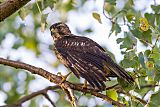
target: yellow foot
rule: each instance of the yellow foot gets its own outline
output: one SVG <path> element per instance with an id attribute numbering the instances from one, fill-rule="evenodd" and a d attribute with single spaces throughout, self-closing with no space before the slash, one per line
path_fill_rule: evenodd
<path id="1" fill-rule="evenodd" d="M 64 76 L 60 73 L 62 72 L 58 72 L 57 75 L 61 77 L 62 79 L 60 83 L 64 83 L 62 82 L 66 81 L 67 77 L 73 72 L 70 72 Z"/>
<path id="2" fill-rule="evenodd" d="M 87 89 L 87 81 L 85 79 L 83 86 L 82 85 L 82 90 L 85 89 Z M 83 91 L 82 95 L 86 95 L 85 91 L 84 93 Z"/>
<path id="3" fill-rule="evenodd" d="M 86 89 L 87 87 L 87 81 L 85 79 L 84 84 L 82 87 L 82 89 Z"/>

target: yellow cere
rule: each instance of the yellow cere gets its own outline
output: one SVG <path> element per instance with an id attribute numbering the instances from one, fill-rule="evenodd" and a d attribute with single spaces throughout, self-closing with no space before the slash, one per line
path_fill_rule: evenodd
<path id="1" fill-rule="evenodd" d="M 51 31 L 54 32 L 56 31 L 52 28 Z"/>

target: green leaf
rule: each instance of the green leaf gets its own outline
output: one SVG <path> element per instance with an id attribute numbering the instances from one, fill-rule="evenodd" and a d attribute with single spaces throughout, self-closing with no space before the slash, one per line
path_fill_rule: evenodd
<path id="1" fill-rule="evenodd" d="M 102 23 L 101 20 L 100 14 L 93 12 L 92 15 L 99 23 Z"/>
<path id="2" fill-rule="evenodd" d="M 144 54 L 145 54 L 146 58 L 147 57 L 151 54 L 151 51 L 150 50 L 146 50 Z"/>
<path id="3" fill-rule="evenodd" d="M 116 5 L 116 0 L 105 0 L 105 2 L 107 2 L 111 4 L 112 5 Z"/>
<path id="4" fill-rule="evenodd" d="M 127 83 L 129 82 L 123 81 L 125 80 L 121 78 L 117 78 L 117 80 L 120 86 L 127 92 L 128 92 L 136 87 L 135 86 L 134 84 Z"/>
<path id="5" fill-rule="evenodd" d="M 106 12 L 113 14 L 115 11 L 115 6 L 110 4 L 110 3 L 105 2 L 104 8 Z"/>
<path id="6" fill-rule="evenodd" d="M 160 14 L 155 14 L 156 16 L 156 21 L 157 25 L 160 25 Z"/>
<path id="7" fill-rule="evenodd" d="M 88 29 L 84 30 L 84 32 L 89 33 L 93 32 L 94 31 L 90 28 L 86 28 Z"/>
<path id="8" fill-rule="evenodd" d="M 160 48 L 159 50 L 158 46 L 155 46 L 152 51 L 154 52 L 152 53 L 159 53 L 160 52 Z"/>
<path id="9" fill-rule="evenodd" d="M 142 76 L 144 77 L 147 76 L 146 71 L 147 70 L 143 68 L 139 70 L 138 73 Z"/>
<path id="10" fill-rule="evenodd" d="M 155 72 L 155 76 L 154 81 L 159 81 L 160 79 L 160 66 L 155 66 L 155 70 L 156 68 Z"/>
<path id="11" fill-rule="evenodd" d="M 41 31 L 44 32 L 46 28 L 46 23 L 47 25 L 46 21 L 48 14 L 42 14 L 41 17 Z"/>
<path id="12" fill-rule="evenodd" d="M 127 50 L 132 49 L 133 49 L 133 46 L 135 46 L 137 42 L 137 41 L 134 37 L 129 35 L 125 33 L 125 36 L 127 37 L 123 38 L 123 42 L 121 37 L 121 39 L 118 39 L 117 43 L 118 42 L 122 41 L 122 44 L 120 45 L 120 49 L 126 48 Z"/>
<path id="13" fill-rule="evenodd" d="M 111 90 L 106 90 L 106 95 L 116 101 L 118 100 L 118 95 L 115 89 L 109 89 Z"/>
<path id="14" fill-rule="evenodd" d="M 130 33 L 134 34 L 132 35 L 138 38 L 139 39 L 143 38 L 142 37 L 142 31 L 141 33 L 137 27 L 136 29 L 130 31 L 132 32 Z"/>
<path id="15" fill-rule="evenodd" d="M 159 91 L 155 93 L 151 95 L 151 96 L 146 106 L 144 107 L 160 107 L 160 101 L 158 100 L 160 97 L 160 91 Z"/>
<path id="16" fill-rule="evenodd" d="M 119 24 L 115 23 L 117 24 L 113 24 L 115 25 L 115 33 L 116 35 L 121 32 L 121 26 L 120 28 Z"/>
<path id="17" fill-rule="evenodd" d="M 109 38 L 114 31 L 115 31 L 115 33 L 116 35 L 121 32 L 121 27 L 116 23 L 112 23 L 112 27 L 109 35 Z"/>
<path id="18" fill-rule="evenodd" d="M 124 105 L 126 105 L 128 107 L 129 105 L 128 99 L 127 101 L 123 96 L 122 99 L 121 99 Z"/>
<path id="19" fill-rule="evenodd" d="M 116 40 L 118 44 L 122 42 L 124 39 L 125 38 L 119 38 Z"/>
<path id="20" fill-rule="evenodd" d="M 124 58 L 129 59 L 134 59 L 132 58 L 137 57 L 136 52 L 135 54 L 136 50 L 130 50 L 132 51 L 125 52 Z"/>
<path id="21" fill-rule="evenodd" d="M 142 35 L 142 40 L 143 40 L 149 43 L 152 43 L 152 34 L 151 36 L 152 31 L 150 29 L 148 30 L 143 32 Z"/>
<path id="22" fill-rule="evenodd" d="M 140 52 L 138 56 L 139 61 L 142 67 L 145 68 L 146 68 L 144 60 L 144 56 L 142 52 Z"/>
<path id="23" fill-rule="evenodd" d="M 135 16 L 132 14 L 127 14 L 126 17 L 128 21 L 129 22 L 133 21 L 133 20 Z"/>
<path id="24" fill-rule="evenodd" d="M 133 7 L 134 4 L 134 0 L 129 0 L 129 2 Z"/>
<path id="25" fill-rule="evenodd" d="M 150 54 L 150 59 L 151 57 L 154 61 L 155 65 L 156 65 L 160 66 L 160 51 L 158 47 L 156 45 L 152 51 L 152 54 Z"/>
<path id="26" fill-rule="evenodd" d="M 146 31 L 143 31 L 143 32 L 138 29 L 140 28 L 135 28 L 137 29 L 131 30 L 131 31 L 133 35 L 139 39 L 140 39 L 140 41 L 146 45 L 147 45 L 146 42 L 151 43 L 152 35 L 151 36 L 152 31 L 150 29 Z"/>
<path id="27" fill-rule="evenodd" d="M 155 25 L 154 24 L 156 15 L 155 17 L 155 14 L 152 13 L 148 14 L 150 13 L 145 13 L 144 17 L 145 15 L 145 19 L 146 17 L 150 25 L 154 27 Z"/>
<path id="28" fill-rule="evenodd" d="M 56 3 L 56 0 L 43 0 L 44 9 L 45 8 L 47 8 L 49 6 L 51 9 L 54 8 L 54 4 Z"/>
<path id="29" fill-rule="evenodd" d="M 151 5 L 152 10 L 156 13 L 159 13 L 160 11 L 160 5 Z"/>
<path id="30" fill-rule="evenodd" d="M 18 13 L 21 19 L 24 20 L 26 18 L 27 14 L 26 9 L 25 8 L 21 8 Z"/>
<path id="31" fill-rule="evenodd" d="M 138 62 L 136 60 L 132 59 L 124 59 L 119 63 L 125 68 L 136 68 L 138 66 Z"/>
<path id="32" fill-rule="evenodd" d="M 154 80 L 155 74 L 154 76 L 154 71 L 152 70 L 147 69 L 146 72 L 148 79 L 148 81 L 153 82 Z"/>
<path id="33" fill-rule="evenodd" d="M 81 81 L 72 73 L 73 74 L 69 75 L 68 81 L 75 83 L 79 83 Z M 71 71 L 70 70 L 70 72 L 71 72 Z"/>

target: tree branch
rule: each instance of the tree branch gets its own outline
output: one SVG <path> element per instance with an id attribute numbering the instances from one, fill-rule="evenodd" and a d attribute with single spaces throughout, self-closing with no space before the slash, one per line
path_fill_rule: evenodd
<path id="1" fill-rule="evenodd" d="M 135 100 L 139 102 L 143 105 L 146 105 L 148 103 L 146 101 L 138 97 L 134 96 L 133 96 L 129 93 L 124 91 L 119 87 L 117 90 L 118 93 L 121 93 L 126 95 L 130 97 L 135 99 Z"/>
<path id="2" fill-rule="evenodd" d="M 0 64 L 6 65 L 16 68 L 24 69 L 27 70 L 33 74 L 36 74 L 41 76 L 58 85 L 61 87 L 63 86 L 66 90 L 68 87 L 68 85 L 71 89 L 86 93 L 90 93 L 90 94 L 103 99 L 104 100 L 110 103 L 119 107 L 127 107 L 123 104 L 119 103 L 119 102 L 114 100 L 107 96 L 97 92 L 93 90 L 89 90 L 86 88 L 81 87 L 83 86 L 73 84 L 67 81 L 66 81 L 62 83 L 61 84 L 62 79 L 61 77 L 51 73 L 47 71 L 42 69 L 42 68 L 35 67 L 31 65 L 16 61 L 8 60 L 9 59 L 0 58 Z"/>
<path id="3" fill-rule="evenodd" d="M 53 107 L 56 107 L 54 103 L 50 98 L 47 93 L 43 93 L 43 96 L 51 103 Z"/>
<path id="4" fill-rule="evenodd" d="M 72 105 L 72 107 L 78 107 L 77 102 L 77 100 L 75 96 L 74 97 L 74 93 L 70 86 L 66 86 L 68 87 L 62 85 L 61 87 L 64 91 L 68 97 L 69 100 Z"/>
<path id="5" fill-rule="evenodd" d="M 108 19 L 114 24 L 115 23 L 112 18 L 108 17 L 105 12 L 105 2 L 104 0 L 103 7 L 103 15 Z"/>
<path id="6" fill-rule="evenodd" d="M 48 99 L 50 103 L 51 103 L 53 107 L 56 107 L 53 102 L 49 97 L 47 94 L 47 91 L 50 90 L 54 90 L 60 88 L 57 84 L 56 86 L 49 86 L 43 89 L 36 92 L 34 92 L 29 95 L 23 97 L 14 104 L 1 106 L 0 107 L 21 107 L 23 103 L 39 95 L 44 95 L 42 96 L 46 97 L 46 99 Z"/>
<path id="7" fill-rule="evenodd" d="M 142 88 L 155 88 L 156 86 L 160 86 L 160 85 L 156 84 L 148 84 L 150 85 L 144 85 L 139 87 Z"/>
<path id="8" fill-rule="evenodd" d="M 0 4 L 0 23 L 2 21 L 14 13 L 26 4 L 31 0 L 8 0 L 4 1 L 4 2 Z"/>

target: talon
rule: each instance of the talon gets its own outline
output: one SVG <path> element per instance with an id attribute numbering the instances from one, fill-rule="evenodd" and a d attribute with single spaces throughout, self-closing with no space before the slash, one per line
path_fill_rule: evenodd
<path id="1" fill-rule="evenodd" d="M 87 89 L 87 81 L 85 79 L 83 86 L 82 85 L 82 90 L 85 89 Z M 86 95 L 85 91 L 83 94 L 82 92 L 82 95 Z"/>
<path id="2" fill-rule="evenodd" d="M 62 76 L 61 72 L 58 72 L 57 75 L 62 77 Z"/>
<path id="3" fill-rule="evenodd" d="M 86 89 L 87 87 L 87 81 L 85 79 L 84 84 L 82 87 L 82 89 Z"/>
<path id="4" fill-rule="evenodd" d="M 73 72 L 70 72 L 64 76 L 60 73 L 62 72 L 58 72 L 57 75 L 59 75 L 62 79 L 60 83 L 64 83 L 62 82 L 66 81 L 67 77 Z"/>

